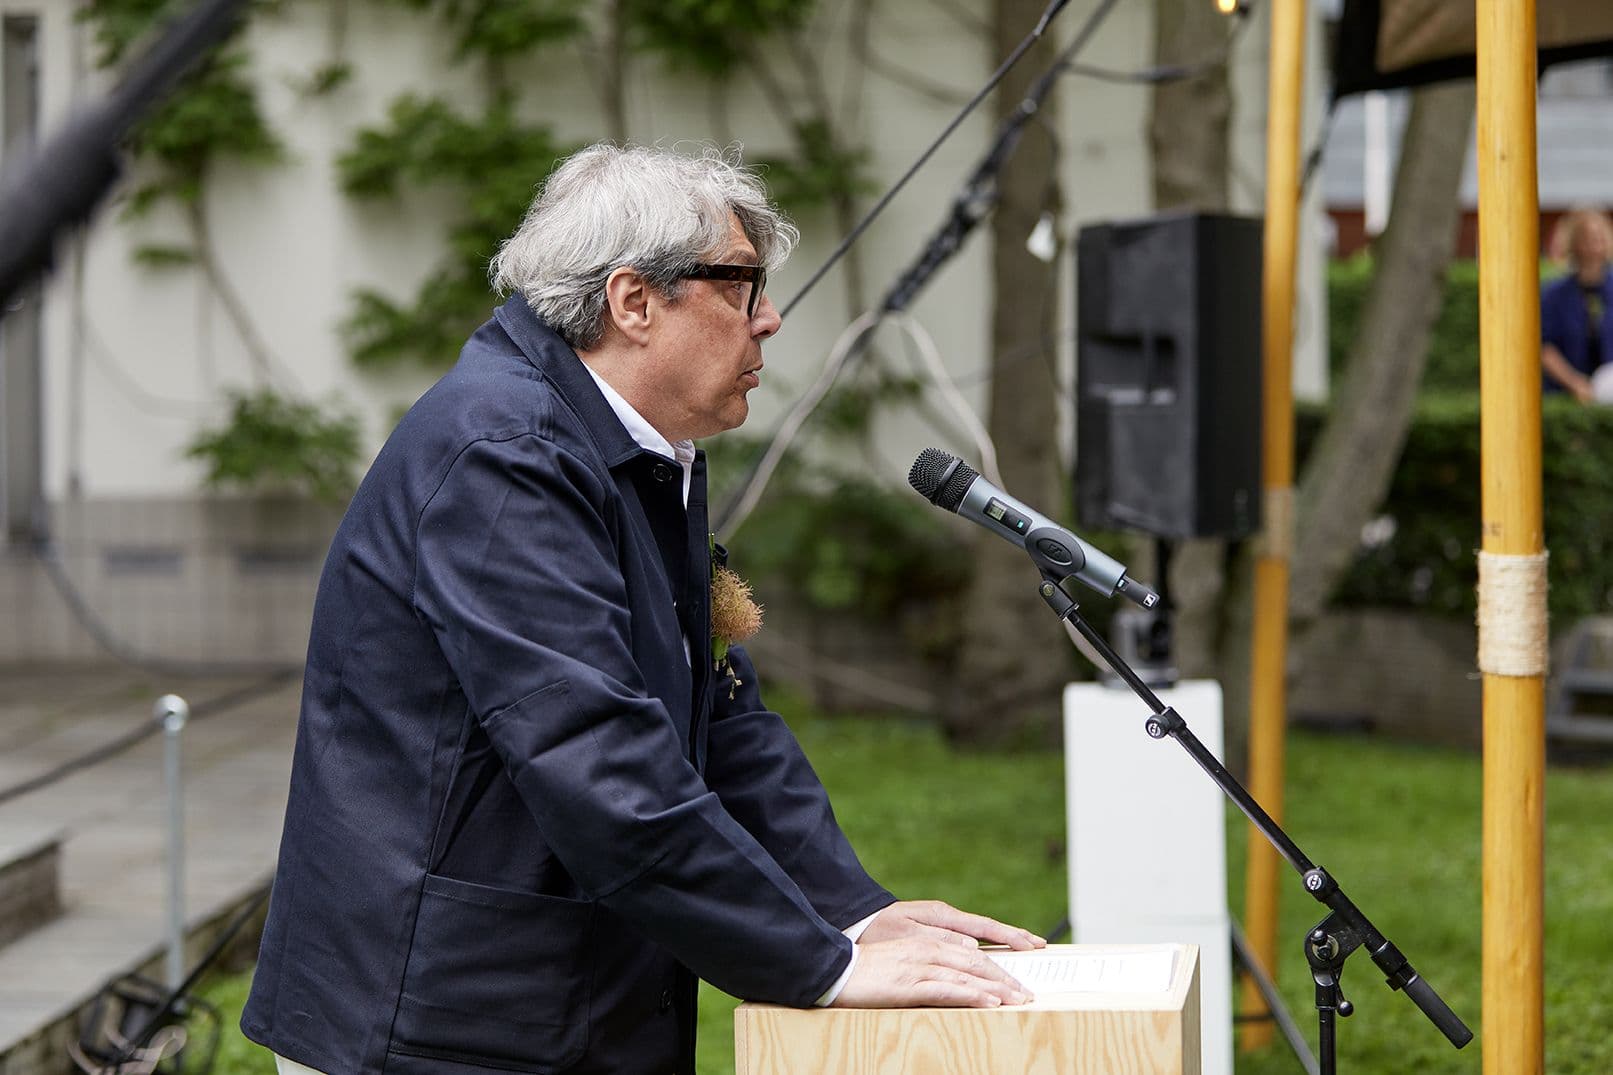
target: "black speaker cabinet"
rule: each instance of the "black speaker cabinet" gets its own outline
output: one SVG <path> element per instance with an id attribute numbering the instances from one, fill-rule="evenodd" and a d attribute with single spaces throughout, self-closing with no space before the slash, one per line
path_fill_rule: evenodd
<path id="1" fill-rule="evenodd" d="M 1261 446 L 1261 291 L 1262 227 L 1260 219 L 1196 213 L 1176 213 L 1082 228 L 1077 239 L 1077 407 L 1076 508 L 1086 527 L 1135 530 L 1166 538 L 1242 537 L 1259 529 Z"/>

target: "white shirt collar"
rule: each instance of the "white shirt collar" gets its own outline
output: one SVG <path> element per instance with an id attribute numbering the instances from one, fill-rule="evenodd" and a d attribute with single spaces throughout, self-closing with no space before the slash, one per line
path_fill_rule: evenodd
<path id="1" fill-rule="evenodd" d="M 583 363 L 615 415 L 635 442 L 646 450 L 664 457 L 674 458 L 683 471 L 682 494 L 686 507 L 692 483 L 692 465 L 695 458 L 695 448 L 692 439 L 670 442 L 649 424 L 638 411 L 591 367 Z"/>

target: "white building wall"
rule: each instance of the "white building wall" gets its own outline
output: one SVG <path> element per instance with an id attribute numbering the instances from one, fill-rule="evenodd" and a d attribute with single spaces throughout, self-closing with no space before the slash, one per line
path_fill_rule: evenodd
<path id="1" fill-rule="evenodd" d="M 467 111 L 479 111 L 486 93 L 477 64 L 454 66 L 451 41 L 431 18 L 360 1 L 349 4 L 345 52 L 355 77 L 326 96 L 306 96 L 295 87 L 334 55 L 327 8 L 297 3 L 253 22 L 247 38 L 262 109 L 288 151 L 281 165 L 220 167 L 206 188 L 205 206 L 219 263 L 271 358 L 270 384 L 298 396 L 341 400 L 361 412 L 368 451 L 378 448 L 396 417 L 435 377 L 429 370 L 362 373 L 347 358 L 336 330 L 359 286 L 406 301 L 434 268 L 459 194 L 452 190 L 410 190 L 395 201 L 355 201 L 339 191 L 334 164 L 360 128 L 380 124 L 398 94 L 447 95 Z M 198 496 L 202 471 L 182 453 L 197 431 L 224 421 L 227 389 L 250 389 L 261 379 L 225 306 L 194 267 L 155 271 L 134 266 L 129 255 L 143 243 L 187 241 L 182 219 L 171 205 L 137 221 L 120 213 L 127 182 L 76 241 L 65 245 L 48 288 L 45 327 L 46 490 L 53 504 L 93 508 L 58 512 L 57 535 L 86 587 L 107 575 L 107 564 L 172 563 L 168 555 L 103 556 L 105 545 L 137 540 L 163 550 L 183 541 L 184 518 L 218 499 Z M 872 53 L 887 64 L 949 88 L 955 99 L 941 101 L 875 69 L 865 73 L 861 100 L 847 102 L 841 90 L 852 81 L 845 25 L 854 5 L 832 5 L 816 56 L 851 134 L 871 152 L 871 171 L 881 189 L 905 171 L 993 69 L 985 0 L 943 6 L 924 0 L 884 0 L 871 10 Z M 1064 168 L 1060 233 L 1067 244 L 1083 223 L 1150 213 L 1147 87 L 1071 76 L 1059 83 L 1056 131 Z M 636 55 L 628 75 L 629 134 L 636 141 L 741 140 L 750 159 L 790 150 L 779 114 L 748 76 L 717 88 L 686 74 L 668 74 L 655 56 Z M 858 243 L 868 303 L 875 302 L 941 223 L 995 128 L 987 104 L 966 121 Z M 982 226 L 912 306 L 977 410 L 984 404 L 989 358 L 989 237 Z M 853 311 L 838 268 L 807 297 L 766 350 L 767 365 L 746 432 L 766 431 L 815 376 Z M 94 68 L 90 28 L 73 20 L 74 0 L 0 0 L 0 12 L 36 12 L 43 17 L 43 127 L 47 133 L 109 84 Z M 510 76 L 533 79 L 522 106 L 564 142 L 591 142 L 605 130 L 594 73 L 580 46 L 537 53 Z M 1233 208 L 1257 214 L 1263 210 L 1266 18 L 1262 10 L 1239 35 L 1234 56 Z M 899 486 L 916 451 L 934 443 L 974 456 L 955 424 L 938 430 L 915 411 L 881 414 L 867 469 Z M 1131 0 L 1113 7 L 1079 59 L 1115 70 L 1141 69 L 1152 61 L 1152 4 Z M 1325 345 L 1319 246 L 1302 256 L 1297 383 L 1320 382 Z M 790 299 L 841 238 L 827 210 L 802 217 L 802 247 L 769 289 L 780 304 Z M 1060 358 L 1067 385 L 1074 366 L 1073 283 L 1067 246 L 1056 296 L 1061 315 Z M 1052 27 L 1061 48 L 1097 8 L 1071 3 Z M 121 528 L 118 503 L 160 505 L 161 522 Z M 768 60 L 773 77 L 793 86 L 799 68 L 783 53 Z M 201 618 L 191 648 L 207 651 L 222 634 Z M 888 356 L 906 354 L 893 333 L 880 339 Z M 1070 390 L 1065 389 L 1063 443 L 1069 445 Z M 212 554 L 224 564 L 233 554 L 222 536 Z M 976 29 L 954 14 L 962 7 L 979 13 Z M 206 574 L 217 600 L 224 566 Z M 216 535 L 237 534 L 233 524 L 197 528 Z M 269 561 L 291 565 L 306 558 L 298 551 Z M 300 652 L 299 628 L 284 649 Z M 203 584 L 186 568 L 186 586 Z M 287 619 L 305 616 L 295 601 Z"/>
<path id="2" fill-rule="evenodd" d="M 396 412 L 429 383 L 429 375 L 362 375 L 348 362 L 335 332 L 355 286 L 372 286 L 405 299 L 432 268 L 453 197 L 442 191 L 411 192 L 394 203 L 355 202 L 338 189 L 333 163 L 361 126 L 382 122 L 389 103 L 401 92 L 448 93 L 471 109 L 482 97 L 475 69 L 451 64 L 451 43 L 429 19 L 359 3 L 351 5 L 347 42 L 356 77 L 329 95 L 307 98 L 293 87 L 331 54 L 327 20 L 315 6 L 292 5 L 280 16 L 255 20 L 248 37 L 264 112 L 290 153 L 284 165 L 222 167 L 207 187 L 206 207 L 221 263 L 274 360 L 276 386 L 319 399 L 336 394 L 362 409 L 368 444 L 378 446 Z M 47 310 L 48 490 L 52 496 L 174 496 L 195 491 L 201 470 L 181 455 L 200 426 L 222 419 L 222 390 L 254 385 L 254 370 L 233 323 L 194 269 L 143 270 L 129 260 L 138 244 L 185 239 L 178 213 L 168 206 L 144 220 L 126 220 L 114 199 L 87 230 L 81 269 L 68 251 L 50 287 Z M 1060 85 L 1058 129 L 1065 169 L 1063 231 L 1067 239 L 1081 223 L 1150 212 L 1146 88 L 1070 76 Z M 632 67 L 629 101 L 631 135 L 641 141 L 740 138 L 752 157 L 789 148 L 776 116 L 748 78 L 716 91 L 686 76 L 668 78 L 654 57 L 640 56 Z M 858 244 L 871 302 L 935 229 L 993 128 L 984 106 L 955 135 Z M 873 12 L 874 53 L 964 95 L 973 92 L 991 70 L 988 42 L 921 0 L 881 3 Z M 949 364 L 978 401 L 988 354 L 987 236 L 977 233 L 961 256 L 940 273 L 912 309 L 940 342 Z M 852 123 L 872 151 L 874 175 L 887 184 L 918 156 L 954 109 L 872 71 Z M 812 377 L 849 314 L 839 271 L 821 283 L 767 350 L 769 373 L 755 402 L 755 421 L 764 424 Z M 88 27 L 71 22 L 69 0 L 0 0 L 0 10 L 38 10 L 45 18 L 44 123 L 48 131 L 106 81 L 92 66 Z M 1264 145 L 1264 22 L 1257 16 L 1238 49 L 1234 195 L 1241 210 L 1261 211 Z M 591 140 L 603 129 L 592 76 L 578 50 L 550 50 L 532 65 L 542 92 L 528 94 L 534 117 L 551 123 L 560 139 Z M 1148 65 L 1152 46 L 1151 4 L 1119 4 L 1081 57 L 1118 70 Z M 776 301 L 792 296 L 840 238 L 825 212 L 802 220 L 805 242 L 772 287 Z M 936 434 L 899 418 L 880 439 L 897 464 Z M 819 55 L 836 89 L 843 83 L 846 50 L 831 39 Z M 1072 5 L 1053 26 L 1062 42 L 1072 36 L 1091 6 Z M 730 124 L 715 123 L 710 93 L 724 94 Z M 1066 279 L 1058 294 L 1069 325 L 1071 287 Z M 780 57 L 778 77 L 791 78 L 791 66 Z"/>

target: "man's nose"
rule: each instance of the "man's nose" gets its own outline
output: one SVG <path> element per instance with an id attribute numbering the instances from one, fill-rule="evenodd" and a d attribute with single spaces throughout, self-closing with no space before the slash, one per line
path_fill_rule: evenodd
<path id="1" fill-rule="evenodd" d="M 765 339 L 777 333 L 782 325 L 782 318 L 770 297 L 764 293 L 759 302 L 751 323 L 753 338 Z"/>

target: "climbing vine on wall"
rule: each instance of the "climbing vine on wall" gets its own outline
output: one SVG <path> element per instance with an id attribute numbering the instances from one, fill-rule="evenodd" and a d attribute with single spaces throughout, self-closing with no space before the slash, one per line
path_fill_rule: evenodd
<path id="1" fill-rule="evenodd" d="M 135 248 L 135 262 L 155 271 L 191 267 L 202 273 L 237 331 L 259 385 L 253 392 L 231 392 L 229 413 L 220 426 L 200 430 L 185 454 L 205 463 L 208 485 L 252 489 L 294 489 L 324 497 L 338 496 L 351 488 L 360 454 L 357 420 L 337 403 L 327 409 L 272 387 L 275 364 L 241 297 L 224 272 L 215 251 L 204 198 L 205 185 L 220 163 L 273 165 L 287 158 L 284 144 L 262 113 L 241 29 L 203 58 L 177 89 L 153 109 L 134 130 L 129 147 L 134 162 L 132 187 L 125 200 L 126 217 L 148 217 L 159 204 L 176 208 L 186 231 L 183 241 L 151 241 Z M 116 68 L 171 15 L 186 6 L 165 0 L 89 0 L 78 14 L 93 30 L 99 67 Z M 281 5 L 260 1 L 254 9 L 261 12 Z"/>
<path id="2" fill-rule="evenodd" d="M 198 205 L 208 176 L 222 160 L 251 164 L 273 164 L 285 159 L 285 146 L 263 117 L 250 74 L 250 62 L 239 31 L 204 57 L 178 90 L 157 106 L 135 129 L 130 146 L 137 164 L 134 186 L 126 201 L 126 213 L 141 217 L 162 201 L 174 201 L 182 207 Z M 181 5 L 165 0 L 89 0 L 78 16 L 92 25 L 99 50 L 95 61 L 102 68 L 115 68 L 127 59 L 131 48 Z M 137 257 L 149 263 L 172 264 L 194 260 L 195 250 L 170 245 L 138 250 Z"/>
<path id="3" fill-rule="evenodd" d="M 577 0 L 534 3 L 511 0 L 379 0 L 432 16 L 452 35 L 458 61 L 481 68 L 491 103 L 478 115 L 458 110 L 443 100 L 410 95 L 395 101 L 384 125 L 360 131 L 339 165 L 346 192 L 362 199 L 398 198 L 407 186 L 447 187 L 464 193 L 466 212 L 448 228 L 448 253 L 407 302 L 367 287 L 356 292 L 344 328 L 351 355 L 362 365 L 377 367 L 410 361 L 436 367 L 451 361 L 467 331 L 486 317 L 491 300 L 485 281 L 486 264 L 527 207 L 539 182 L 572 147 L 558 139 L 549 125 L 520 119 L 522 98 L 508 74 L 512 60 L 540 56 L 545 49 L 578 46 L 602 58 L 610 48 L 661 59 L 675 78 L 725 82 L 769 59 L 769 48 L 787 52 L 799 45 L 776 39 L 804 32 L 817 6 L 810 0 L 627 0 L 595 6 L 590 20 Z M 866 150 L 846 146 L 822 107 L 789 123 L 795 154 L 755 158 L 766 167 L 775 198 L 797 214 L 827 204 L 845 206 L 869 191 Z M 625 55 L 616 55 L 606 67 L 619 83 Z M 768 92 L 788 96 L 776 83 Z M 626 126 L 621 116 L 607 126 Z"/>
<path id="4" fill-rule="evenodd" d="M 419 188 L 456 194 L 457 215 L 445 227 L 442 256 L 411 295 L 403 297 L 374 286 L 355 289 L 340 329 L 353 361 L 369 369 L 415 363 L 436 368 L 451 362 L 467 332 L 486 317 L 493 302 L 486 279 L 486 264 L 556 162 L 572 149 L 543 118 L 541 69 L 546 50 L 580 50 L 600 73 L 603 119 L 599 133 L 627 133 L 622 89 L 630 63 L 658 62 L 678 84 L 760 91 L 771 102 L 790 150 L 750 158 L 765 167 L 775 197 L 797 217 L 830 206 L 840 224 L 872 186 L 867 177 L 868 152 L 848 139 L 832 118 L 826 81 L 808 57 L 816 0 L 331 0 L 303 5 L 286 0 L 258 0 L 251 14 L 306 18 L 320 12 L 329 20 L 331 49 L 291 84 L 307 95 L 333 94 L 359 76 L 346 49 L 347 12 L 353 2 L 393 8 L 433 23 L 451 44 L 453 61 L 476 72 L 485 89 L 480 108 L 414 92 L 394 100 L 381 123 L 357 131 L 337 162 L 339 184 L 355 200 L 398 205 Z M 250 354 L 260 389 L 270 388 L 273 361 L 212 251 L 203 192 L 220 163 L 272 165 L 287 159 L 285 145 L 260 108 L 244 34 L 238 33 L 208 57 L 177 92 L 142 124 L 132 143 L 135 182 L 125 204 L 129 216 L 146 216 L 161 203 L 176 207 L 187 229 L 184 240 L 150 242 L 137 249 L 136 260 L 152 270 L 190 266 L 207 276 Z M 79 15 L 93 27 L 101 66 L 121 64 L 161 19 L 185 5 L 174 0 L 86 0 Z M 859 291 L 854 257 L 848 261 L 852 302 Z M 779 57 L 791 57 L 793 75 L 785 77 Z M 261 406 L 254 417 L 260 423 L 277 412 Z M 729 95 L 720 90 L 711 96 L 726 109 Z"/>
<path id="5" fill-rule="evenodd" d="M 393 103 L 385 127 L 363 130 L 338 163 L 342 185 L 349 194 L 366 199 L 395 198 L 406 185 L 453 187 L 464 192 L 462 215 L 449 226 L 446 254 L 407 305 L 368 287 L 357 291 L 344 327 L 352 356 L 361 366 L 382 366 L 409 358 L 433 366 L 452 360 L 470 329 L 487 317 L 491 302 L 486 275 L 487 260 L 532 200 L 536 179 L 546 175 L 565 151 L 546 127 L 521 123 L 508 100 L 499 100 L 479 116 L 464 115 L 441 101 L 406 96 Z"/>

